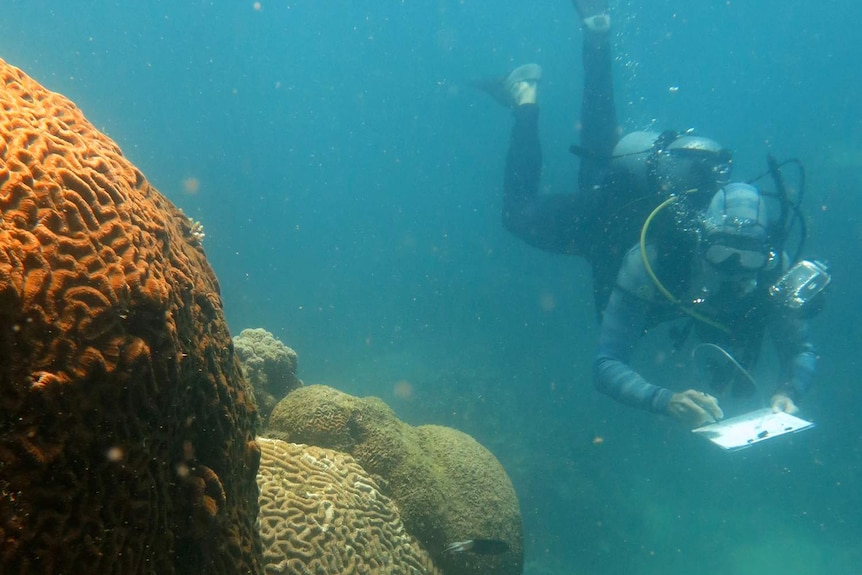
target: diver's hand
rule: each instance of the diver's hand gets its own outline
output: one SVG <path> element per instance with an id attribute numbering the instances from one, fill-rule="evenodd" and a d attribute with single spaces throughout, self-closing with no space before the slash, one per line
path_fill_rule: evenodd
<path id="1" fill-rule="evenodd" d="M 693 428 L 709 423 L 712 423 L 723 417 L 723 413 L 719 406 L 717 399 L 709 394 L 692 389 L 679 393 L 673 394 L 667 409 L 668 414 Z"/>
<path id="2" fill-rule="evenodd" d="M 775 413 L 783 412 L 789 414 L 796 414 L 799 410 L 793 400 L 787 395 L 781 393 L 777 393 L 771 397 L 771 403 L 772 411 Z"/>

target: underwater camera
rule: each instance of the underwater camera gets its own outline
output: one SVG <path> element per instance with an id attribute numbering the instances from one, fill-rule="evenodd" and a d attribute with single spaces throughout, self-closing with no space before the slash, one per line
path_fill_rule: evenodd
<path id="1" fill-rule="evenodd" d="M 813 314 L 820 310 L 823 304 L 823 292 L 831 284 L 831 276 L 826 265 L 819 261 L 802 260 L 793 265 L 769 290 L 770 297 L 777 298 L 780 304 L 790 309 L 803 311 L 807 314 Z"/>

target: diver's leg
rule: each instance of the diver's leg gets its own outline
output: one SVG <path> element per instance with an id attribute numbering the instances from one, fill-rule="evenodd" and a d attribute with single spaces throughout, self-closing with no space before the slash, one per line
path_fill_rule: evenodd
<path id="1" fill-rule="evenodd" d="M 588 246 L 586 233 L 588 229 L 580 194 L 565 193 L 539 194 L 539 189 L 542 167 L 542 155 L 538 129 L 539 107 L 533 103 L 525 103 L 513 108 L 514 121 L 505 166 L 503 194 L 502 221 L 507 230 L 532 246 L 548 251 L 573 255 L 585 255 Z"/>
<path id="2" fill-rule="evenodd" d="M 626 246 L 620 246 L 615 237 L 609 237 L 605 218 L 608 208 L 608 176 L 613 150 L 619 138 L 619 129 L 615 106 L 610 38 L 610 18 L 608 14 L 607 0 L 572 0 L 582 22 L 583 36 L 582 54 L 584 82 L 581 106 L 580 153 L 581 158 L 578 182 L 582 208 L 589 219 L 585 237 L 589 238 L 587 258 L 591 265 L 596 312 L 600 317 L 614 284 Z"/>
<path id="3" fill-rule="evenodd" d="M 536 102 L 538 85 L 541 78 L 541 68 L 535 64 L 528 64 L 516 68 L 508 76 L 479 82 L 474 85 L 486 92 L 503 105 L 511 108 L 514 121 L 505 162 L 503 184 L 502 221 L 507 230 L 532 245 L 556 251 L 559 240 L 547 224 L 550 219 L 545 199 L 538 194 L 543 160 L 538 128 L 539 108 Z"/>
<path id="4" fill-rule="evenodd" d="M 538 128 L 539 107 L 536 102 L 537 98 L 538 83 L 541 78 L 541 68 L 535 64 L 525 64 L 513 70 L 500 84 L 506 98 L 500 100 L 508 102 L 511 107 L 514 120 L 509 142 L 504 171 L 503 196 L 503 222 L 506 227 L 518 235 L 510 223 L 521 218 L 526 206 L 538 195 L 542 166 L 542 153 Z"/>
<path id="5" fill-rule="evenodd" d="M 582 21 L 584 38 L 582 55 L 584 72 L 584 86 L 581 107 L 581 128 L 580 141 L 583 152 L 579 177 L 579 187 L 582 193 L 588 195 L 603 183 L 611 156 L 619 137 L 619 128 L 615 109 L 610 38 L 610 19 L 607 9 L 607 0 L 572 0 Z"/>
<path id="6" fill-rule="evenodd" d="M 538 129 L 539 107 L 533 102 L 513 107 L 514 124 L 511 131 L 508 150 L 505 163 L 503 187 L 503 221 L 505 226 L 517 235 L 518 233 L 513 227 L 513 223 L 522 219 L 523 213 L 530 202 L 538 193 L 542 167 L 542 153 Z"/>
<path id="7" fill-rule="evenodd" d="M 619 128 L 615 109 L 612 76 L 612 60 L 609 33 L 586 30 L 583 49 L 584 83 L 581 117 L 581 146 L 587 152 L 581 158 L 578 183 L 583 205 L 591 216 L 588 236 L 591 240 L 587 257 L 592 269 L 595 310 L 600 319 L 612 291 L 627 245 L 620 245 L 620 238 L 609 232 L 607 216 L 617 208 L 609 205 L 613 196 L 620 197 L 612 190 L 609 175 L 612 155 L 619 137 Z"/>
<path id="8" fill-rule="evenodd" d="M 586 251 L 584 209 L 580 206 L 581 194 L 539 194 L 539 189 L 543 160 L 538 128 L 539 108 L 536 102 L 538 83 L 541 78 L 541 69 L 535 63 L 518 67 L 506 77 L 473 84 L 491 95 L 500 103 L 511 108 L 514 120 L 504 170 L 502 213 L 502 221 L 507 230 L 529 244 L 544 250 L 582 256 Z"/>

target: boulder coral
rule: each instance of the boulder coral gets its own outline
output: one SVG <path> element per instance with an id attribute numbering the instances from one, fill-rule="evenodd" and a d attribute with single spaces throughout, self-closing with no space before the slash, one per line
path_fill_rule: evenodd
<path id="1" fill-rule="evenodd" d="M 382 493 L 374 479 L 350 456 L 341 452 L 265 438 L 258 438 L 262 454 L 258 477 L 260 492 L 260 510 L 259 521 L 264 550 L 265 574 L 270 575 L 294 574 L 417 575 L 439 575 L 428 555 L 406 531 L 394 502 Z"/>
<path id="2" fill-rule="evenodd" d="M 436 426 L 413 427 L 399 420 L 391 409 L 378 398 L 358 398 L 322 385 L 312 385 L 290 392 L 271 413 L 266 435 L 291 442 L 313 445 L 350 454 L 379 484 L 382 492 L 395 500 L 406 529 L 430 554 L 436 565 L 447 575 L 465 575 L 479 572 L 497 575 L 519 575 L 523 566 L 522 524 L 517 497 L 507 474 L 494 456 L 468 435 L 453 429 Z M 503 539 L 509 546 L 509 551 L 501 555 L 487 556 L 443 552 L 446 544 L 473 538 Z"/>
<path id="3" fill-rule="evenodd" d="M 0 404 L 0 571 L 4 574 L 260 574 L 260 539 L 256 531 L 258 446 L 255 441 L 256 416 L 233 351 L 216 280 L 189 219 L 156 190 L 126 158 L 114 142 L 94 128 L 71 101 L 47 90 L 17 68 L 0 61 Z"/>
<path id="4" fill-rule="evenodd" d="M 253 390 L 258 413 L 262 420 L 266 420 L 274 407 L 286 394 L 302 385 L 302 381 L 297 378 L 297 353 L 276 338 L 273 334 L 262 328 L 243 329 L 234 339 L 235 350 L 240 360 L 244 377 Z"/>

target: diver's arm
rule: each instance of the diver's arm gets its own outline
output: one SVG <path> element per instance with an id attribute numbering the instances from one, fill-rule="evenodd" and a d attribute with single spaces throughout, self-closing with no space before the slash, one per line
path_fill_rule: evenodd
<path id="1" fill-rule="evenodd" d="M 621 402 L 647 411 L 669 415 L 686 424 L 695 427 L 721 419 L 723 414 L 716 398 L 706 393 L 692 389 L 677 393 L 647 381 L 630 367 L 629 362 L 638 341 L 644 332 L 652 305 L 655 288 L 645 269 L 637 245 L 626 254 L 614 291 L 604 313 L 600 330 L 598 351 L 594 366 L 595 385 L 602 392 Z"/>
<path id="2" fill-rule="evenodd" d="M 617 285 L 604 312 L 599 333 L 598 351 L 594 363 L 594 381 L 598 390 L 622 403 L 655 413 L 666 413 L 673 394 L 670 390 L 650 383 L 629 366 L 629 362 L 637 343 L 644 333 L 651 304 L 633 294 L 650 290 L 638 290 L 638 286 L 645 285 L 649 281 L 637 252 L 633 250 L 627 254 L 620 272 Z"/>
<path id="3" fill-rule="evenodd" d="M 778 309 L 772 319 L 770 330 L 776 346 L 781 370 L 781 374 L 776 394 L 786 395 L 796 404 L 805 395 L 813 384 L 817 360 L 815 348 L 811 341 L 808 321 L 785 309 Z"/>
<path id="4" fill-rule="evenodd" d="M 629 362 L 635 346 L 642 334 L 645 323 L 647 304 L 633 296 L 615 288 L 604 314 L 600 330 L 598 350 L 594 365 L 594 381 L 598 390 L 622 403 L 655 413 L 666 413 L 673 394 L 670 390 L 650 383 L 629 366 Z"/>
<path id="5" fill-rule="evenodd" d="M 618 287 L 612 295 L 602 323 L 598 356 L 595 362 L 595 380 L 597 389 L 623 403 L 655 413 L 666 414 L 693 428 L 722 419 L 723 413 L 716 398 L 706 393 L 693 389 L 675 393 L 668 389 L 649 383 L 629 366 L 628 362 L 644 323 L 640 318 L 644 317 L 636 297 L 624 293 Z"/>

